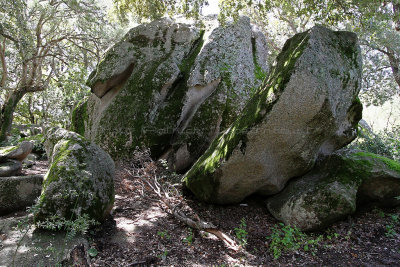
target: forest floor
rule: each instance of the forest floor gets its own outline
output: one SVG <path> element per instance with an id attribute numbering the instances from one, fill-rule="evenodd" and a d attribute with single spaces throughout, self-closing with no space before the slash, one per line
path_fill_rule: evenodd
<path id="1" fill-rule="evenodd" d="M 284 227 L 269 214 L 262 198 L 258 197 L 249 198 L 237 205 L 212 205 L 199 202 L 188 192 L 183 192 L 184 197 L 176 197 L 174 201 L 178 208 L 190 217 L 200 218 L 204 221 L 212 223 L 220 230 L 242 244 L 240 249 L 232 249 L 214 235 L 192 229 L 178 221 L 150 186 L 140 176 L 149 165 L 138 163 L 119 163 L 117 167 L 117 174 L 115 179 L 116 193 L 115 206 L 110 217 L 100 226 L 91 232 L 90 245 L 99 252 L 92 260 L 93 266 L 301 266 L 305 265 L 342 266 L 400 266 L 400 208 L 384 209 L 370 207 L 353 215 L 321 232 L 303 234 L 290 227 Z M 164 174 L 154 170 L 152 174 L 162 178 Z M 159 168 L 153 164 L 152 168 Z M 142 168 L 138 172 L 135 168 Z"/>

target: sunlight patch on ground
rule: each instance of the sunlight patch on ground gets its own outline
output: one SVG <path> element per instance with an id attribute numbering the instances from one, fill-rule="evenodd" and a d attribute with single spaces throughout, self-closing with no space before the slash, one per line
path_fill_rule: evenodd
<path id="1" fill-rule="evenodd" d="M 149 228 L 155 228 L 155 224 L 156 224 L 158 220 L 162 222 L 167 215 L 161 208 L 157 207 L 153 207 L 144 211 L 137 216 L 133 219 L 124 217 L 115 217 L 116 226 L 119 231 L 114 237 L 113 235 L 112 241 L 117 242 L 123 242 L 134 243 L 136 240 L 135 235 L 139 234 Z"/>

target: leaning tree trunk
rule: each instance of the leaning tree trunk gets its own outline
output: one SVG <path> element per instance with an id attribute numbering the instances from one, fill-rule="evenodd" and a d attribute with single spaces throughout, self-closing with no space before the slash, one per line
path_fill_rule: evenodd
<path id="1" fill-rule="evenodd" d="M 398 57 L 396 57 L 395 52 L 392 50 L 394 49 L 387 48 L 387 54 L 392 71 L 394 78 L 400 89 L 400 58 Z"/>
<path id="2" fill-rule="evenodd" d="M 0 119 L 0 142 L 4 142 L 7 138 L 8 133 L 10 132 L 13 119 L 14 112 L 16 107 L 18 103 L 22 98 L 24 96 L 25 92 L 17 90 L 18 91 L 13 91 L 8 97 L 5 102 L 1 110 Z"/>

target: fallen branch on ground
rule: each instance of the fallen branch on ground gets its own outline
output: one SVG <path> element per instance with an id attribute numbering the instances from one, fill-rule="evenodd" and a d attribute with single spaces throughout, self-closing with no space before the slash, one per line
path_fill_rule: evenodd
<path id="1" fill-rule="evenodd" d="M 179 221 L 194 229 L 212 234 L 225 243 L 227 247 L 236 251 L 240 250 L 241 247 L 231 238 L 226 234 L 224 233 L 211 223 L 206 222 L 200 219 L 198 215 L 195 213 L 196 220 L 191 219 L 180 211 L 179 211 L 177 206 L 172 204 L 174 199 L 178 198 L 179 194 L 178 190 L 170 184 L 162 185 L 158 180 L 158 176 L 153 172 L 149 175 L 136 175 L 128 169 L 127 171 L 131 176 L 131 177 L 140 179 L 150 187 L 159 198 L 159 201 L 164 204 L 162 207 L 165 212 L 169 213 L 175 217 Z"/>

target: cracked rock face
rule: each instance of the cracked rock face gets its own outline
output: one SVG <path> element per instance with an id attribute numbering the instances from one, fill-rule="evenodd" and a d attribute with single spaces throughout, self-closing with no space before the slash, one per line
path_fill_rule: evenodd
<path id="1" fill-rule="evenodd" d="M 360 50 L 356 34 L 348 32 L 334 32 L 319 25 L 306 32 L 296 35 L 287 41 L 264 85 L 259 88 L 247 104 L 239 117 L 224 133 L 220 134 L 184 177 L 184 183 L 198 198 L 204 201 L 224 204 L 239 202 L 251 194 L 256 193 L 267 195 L 275 194 L 282 190 L 289 179 L 302 175 L 311 169 L 319 155 L 327 155 L 346 145 L 356 137 L 356 125 L 361 118 L 362 106 L 357 97 L 360 87 L 362 66 Z"/>
<path id="2" fill-rule="evenodd" d="M 235 119 L 250 96 L 261 83 L 269 69 L 266 64 L 267 50 L 265 37 L 251 24 L 249 18 L 243 17 L 236 23 L 229 24 L 224 29 L 215 23 L 208 23 L 203 30 L 193 24 L 179 23 L 169 19 L 162 19 L 131 29 L 123 39 L 108 50 L 103 59 L 89 78 L 88 85 L 92 88 L 93 96 L 75 112 L 82 118 L 74 122 L 76 129 L 84 129 L 85 136 L 98 144 L 116 158 L 128 157 L 138 145 L 150 147 L 153 156 L 157 158 L 166 158 L 176 170 L 183 170 L 189 167 L 207 148 L 211 141 Z"/>

